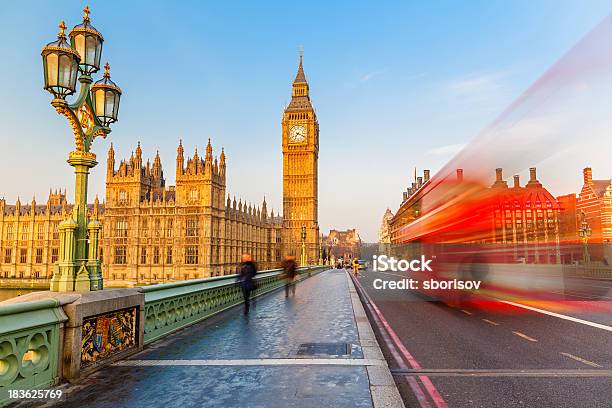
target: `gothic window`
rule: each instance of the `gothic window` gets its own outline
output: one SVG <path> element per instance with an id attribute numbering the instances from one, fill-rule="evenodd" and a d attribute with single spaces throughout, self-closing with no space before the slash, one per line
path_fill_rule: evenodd
<path id="1" fill-rule="evenodd" d="M 185 263 L 188 264 L 198 264 L 198 247 L 196 246 L 187 246 L 185 252 Z"/>
<path id="2" fill-rule="evenodd" d="M 186 221 L 186 236 L 189 237 L 197 237 L 198 235 L 198 219 L 194 217 L 195 218 L 188 218 Z"/>
<path id="3" fill-rule="evenodd" d="M 166 237 L 168 238 L 172 238 L 173 234 L 173 221 L 172 219 L 168 219 L 167 221 L 166 228 Z"/>
<path id="4" fill-rule="evenodd" d="M 54 223 L 53 226 L 53 239 L 55 240 L 59 239 L 59 223 Z"/>
<path id="5" fill-rule="evenodd" d="M 156 219 L 155 220 L 155 237 L 159 237 L 160 236 L 160 232 L 161 226 L 160 228 L 161 222 L 159 218 L 158 218 Z"/>
<path id="6" fill-rule="evenodd" d="M 37 237 L 38 240 L 43 240 L 44 238 L 44 224 L 40 223 L 42 224 L 38 224 Z"/>
<path id="7" fill-rule="evenodd" d="M 59 248 L 52 248 L 51 257 L 51 262 L 54 263 L 58 261 Z"/>
<path id="8" fill-rule="evenodd" d="M 5 248 L 4 257 L 4 263 L 12 263 L 12 248 Z"/>
<path id="9" fill-rule="evenodd" d="M 121 219 L 117 221 L 116 226 L 116 236 L 119 237 L 127 237 L 128 235 L 128 224 L 127 220 L 123 219 Z"/>
<path id="10" fill-rule="evenodd" d="M 21 248 L 20 251 L 20 263 L 26 263 L 27 261 L 27 249 L 23 248 Z"/>
<path id="11" fill-rule="evenodd" d="M 159 264 L 159 247 L 154 247 L 153 260 L 153 264 Z"/>
<path id="12" fill-rule="evenodd" d="M 7 240 L 11 240 L 14 239 L 14 235 L 13 226 L 12 224 L 8 224 L 7 227 L 6 238 Z"/>
<path id="13" fill-rule="evenodd" d="M 43 261 L 43 249 L 41 248 L 36 248 L 36 257 L 35 261 L 37 264 L 41 264 Z"/>
<path id="14" fill-rule="evenodd" d="M 116 246 L 114 249 L 114 258 L 115 264 L 126 264 L 126 247 L 124 246 Z"/>
<path id="15" fill-rule="evenodd" d="M 199 193 L 197 189 L 191 189 L 189 192 L 188 200 L 192 202 L 195 201 L 197 201 L 199 196 Z"/>
<path id="16" fill-rule="evenodd" d="M 140 263 L 142 264 L 146 264 L 147 262 L 147 253 L 146 248 L 142 248 L 141 251 L 141 256 Z"/>
<path id="17" fill-rule="evenodd" d="M 172 247 L 168 247 L 166 253 L 166 263 L 168 264 L 172 264 L 173 261 L 172 256 Z"/>
<path id="18" fill-rule="evenodd" d="M 148 237 L 148 222 L 145 218 L 142 222 L 141 229 L 141 237 Z"/>
<path id="19" fill-rule="evenodd" d="M 28 240 L 28 225 L 23 225 L 21 231 L 21 240 Z"/>
<path id="20" fill-rule="evenodd" d="M 123 190 L 122 189 L 119 193 L 119 197 L 118 200 L 121 205 L 127 204 L 128 198 L 127 192 Z"/>
<path id="21" fill-rule="evenodd" d="M 101 245 L 99 248 L 99 257 L 100 263 L 103 263 L 103 248 Z"/>

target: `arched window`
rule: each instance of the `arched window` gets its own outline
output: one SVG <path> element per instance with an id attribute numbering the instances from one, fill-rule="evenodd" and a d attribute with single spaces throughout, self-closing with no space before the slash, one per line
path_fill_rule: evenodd
<path id="1" fill-rule="evenodd" d="M 119 193 L 119 197 L 118 198 L 119 204 L 126 204 L 128 200 L 128 195 L 126 191 L 125 190 L 121 190 Z"/>
<path id="2" fill-rule="evenodd" d="M 189 201 L 195 201 L 198 199 L 199 195 L 199 193 L 197 189 L 193 189 L 189 191 L 189 195 L 188 197 Z"/>
<path id="3" fill-rule="evenodd" d="M 124 238 L 128 236 L 128 223 L 126 219 L 118 219 L 116 223 L 116 234 L 114 234 L 118 237 L 122 237 Z"/>

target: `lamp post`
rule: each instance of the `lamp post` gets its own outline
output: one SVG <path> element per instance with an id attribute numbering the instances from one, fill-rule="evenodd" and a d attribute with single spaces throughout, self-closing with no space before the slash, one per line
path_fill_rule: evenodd
<path id="1" fill-rule="evenodd" d="M 306 234 L 306 226 L 303 225 L 301 231 L 301 254 L 300 265 L 302 266 L 306 265 L 306 252 L 305 248 Z"/>
<path id="2" fill-rule="evenodd" d="M 592 231 L 586 219 L 586 215 L 582 212 L 581 217 L 582 221 L 581 222 L 580 227 L 578 231 L 580 237 L 583 241 L 583 260 L 585 264 L 590 263 L 590 256 L 588 252 L 588 238 L 592 235 Z"/>
<path id="3" fill-rule="evenodd" d="M 74 169 L 76 179 L 74 206 L 71 215 L 59 224 L 60 240 L 59 260 L 54 266 L 54 272 L 50 287 L 50 291 L 74 291 L 83 292 L 103 289 L 103 283 L 98 247 L 101 224 L 97 219 L 89 219 L 87 207 L 87 189 L 89 170 L 97 164 L 95 154 L 89 150 L 95 138 L 99 136 L 105 138 L 111 131 L 109 126 L 116 121 L 121 94 L 121 90 L 110 78 L 110 66 L 106 63 L 103 78 L 92 85 L 93 81 L 91 75 L 99 71 L 103 39 L 102 34 L 91 25 L 89 15 L 90 9 L 85 6 L 83 21 L 69 32 L 70 44 L 65 34 L 66 26 L 61 22 L 57 40 L 46 45 L 42 50 L 44 77 L 44 89 L 50 92 L 54 97 L 51 103 L 58 113 L 66 118 L 71 126 L 75 143 L 75 150 L 69 153 L 68 162 Z M 75 93 L 77 76 L 80 84 L 80 90 L 76 101 L 70 105 L 65 98 Z"/>
<path id="4" fill-rule="evenodd" d="M 323 265 L 323 235 L 321 232 L 319 242 L 319 265 Z"/>

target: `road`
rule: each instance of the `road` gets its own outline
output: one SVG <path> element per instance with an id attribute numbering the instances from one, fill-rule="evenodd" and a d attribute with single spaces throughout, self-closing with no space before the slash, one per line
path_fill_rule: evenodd
<path id="1" fill-rule="evenodd" d="M 429 299 L 412 290 L 375 290 L 373 282 L 376 278 L 398 281 L 406 277 L 403 273 L 377 272 L 367 270 L 358 281 L 405 348 L 403 368 L 392 356 L 398 347 L 386 347 L 379 327 L 378 335 L 403 398 L 408 407 L 499 407 L 612 407 L 612 329 L 609 325 L 612 308 L 612 302 L 605 300 L 596 302 L 578 298 L 581 308 L 589 312 L 567 314 L 559 313 L 549 303 L 545 308 L 538 306 L 537 311 L 493 300 L 485 309 L 473 301 L 450 305 Z M 416 365 L 427 371 L 426 377 L 416 375 L 409 370 Z M 437 391 L 444 400 L 436 404 L 431 397 Z M 406 356 L 413 358 L 412 365 L 406 361 Z M 377 320 L 369 316 L 373 324 Z"/>

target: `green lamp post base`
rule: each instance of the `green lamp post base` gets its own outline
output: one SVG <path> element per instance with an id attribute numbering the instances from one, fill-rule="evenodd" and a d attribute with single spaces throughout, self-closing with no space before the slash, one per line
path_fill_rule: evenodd
<path id="1" fill-rule="evenodd" d="M 55 266 L 50 285 L 50 291 L 68 291 L 85 292 L 103 289 L 101 262 L 98 258 L 98 250 L 99 234 L 102 227 L 98 220 L 89 220 L 87 208 L 87 186 L 89 170 L 97 164 L 95 154 L 88 152 L 75 151 L 70 153 L 68 163 L 74 167 L 76 179 L 75 204 L 71 215 L 59 225 L 60 244 L 59 261 Z"/>

